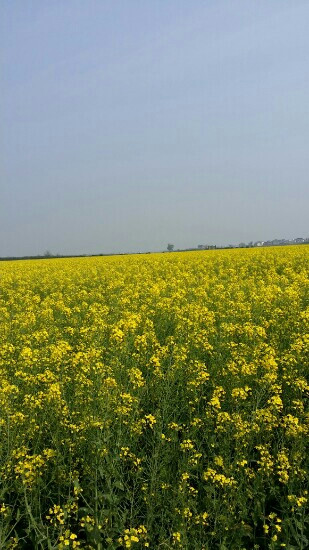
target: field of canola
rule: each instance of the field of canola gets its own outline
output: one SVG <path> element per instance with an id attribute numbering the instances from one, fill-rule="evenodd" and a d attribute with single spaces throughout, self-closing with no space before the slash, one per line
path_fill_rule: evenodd
<path id="1" fill-rule="evenodd" d="M 309 384 L 308 377 L 309 322 L 308 289 L 309 246 L 274 248 L 12 262 L 0 263 L 0 549 L 111 549 L 132 548 L 206 550 L 278 549 L 295 550 L 309 548 L 308 489 Z"/>

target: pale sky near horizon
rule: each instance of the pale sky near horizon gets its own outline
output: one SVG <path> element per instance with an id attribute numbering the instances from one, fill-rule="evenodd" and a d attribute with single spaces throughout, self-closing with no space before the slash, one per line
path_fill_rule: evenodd
<path id="1" fill-rule="evenodd" d="M 169 241 L 179 248 L 208 244 L 226 244 L 278 238 L 309 237 L 308 216 L 309 193 L 308 176 L 309 152 L 309 0 L 143 0 L 47 0 L 1 0 L 0 8 L 0 256 L 36 254 L 49 250 L 55 254 L 128 252 L 165 250 Z"/>

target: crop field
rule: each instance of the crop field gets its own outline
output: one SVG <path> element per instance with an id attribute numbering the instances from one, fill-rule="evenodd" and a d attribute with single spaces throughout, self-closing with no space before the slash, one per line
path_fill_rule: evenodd
<path id="1" fill-rule="evenodd" d="M 309 322 L 308 285 L 309 249 L 306 245 L 292 247 L 9 262 L 0 263 L 0 549 L 150 549 L 225 550 L 276 549 L 297 550 L 309 548 L 308 491 L 309 388 L 308 379 Z"/>

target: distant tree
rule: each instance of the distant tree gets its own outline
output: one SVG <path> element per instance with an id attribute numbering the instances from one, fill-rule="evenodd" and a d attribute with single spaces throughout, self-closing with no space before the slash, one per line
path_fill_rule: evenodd
<path id="1" fill-rule="evenodd" d="M 52 256 L 51 252 L 48 250 L 46 250 L 44 254 L 44 257 L 47 258 L 51 258 Z"/>
<path id="2" fill-rule="evenodd" d="M 167 250 L 170 252 L 174 250 L 174 244 L 169 243 L 167 246 Z"/>

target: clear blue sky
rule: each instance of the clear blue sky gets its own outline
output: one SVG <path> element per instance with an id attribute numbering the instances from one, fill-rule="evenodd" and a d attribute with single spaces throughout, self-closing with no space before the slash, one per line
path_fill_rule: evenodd
<path id="1" fill-rule="evenodd" d="M 47 249 L 56 254 L 161 250 L 171 241 L 177 248 L 204 244 L 224 244 L 271 238 L 308 237 L 309 161 L 309 0 L 125 0 L 2 0 L 0 4 L 0 39 L 1 61 L 0 98 L 0 256 L 44 253 Z"/>

